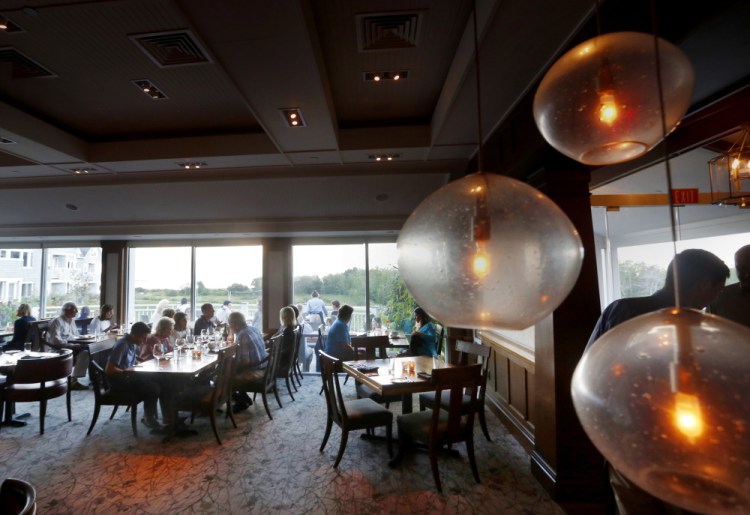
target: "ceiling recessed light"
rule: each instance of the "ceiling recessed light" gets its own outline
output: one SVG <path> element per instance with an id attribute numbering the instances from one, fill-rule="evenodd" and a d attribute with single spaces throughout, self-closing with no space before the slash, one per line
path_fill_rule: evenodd
<path id="1" fill-rule="evenodd" d="M 16 144 L 16 142 L 8 138 L 1 136 L 0 137 L 0 144 Z"/>
<path id="2" fill-rule="evenodd" d="M 408 78 L 409 71 L 405 70 L 400 70 L 396 71 L 384 71 L 368 72 L 364 72 L 363 77 L 364 81 L 368 82 L 395 81 L 403 80 Z"/>
<path id="3" fill-rule="evenodd" d="M 369 155 L 369 159 L 372 160 L 379 162 L 386 161 L 392 161 L 397 159 L 401 156 L 398 154 L 372 154 L 374 155 Z"/>
<path id="4" fill-rule="evenodd" d="M 305 127 L 306 125 L 300 109 L 298 108 L 283 108 L 279 110 L 282 116 L 286 122 L 290 127 Z"/>
<path id="5" fill-rule="evenodd" d="M 207 166 L 208 165 L 204 162 L 182 162 L 177 164 L 184 169 L 199 169 Z"/>
<path id="6" fill-rule="evenodd" d="M 71 169 L 72 172 L 77 175 L 85 175 L 96 170 L 93 168 L 84 167 L 82 168 L 75 168 Z"/>
<path id="7" fill-rule="evenodd" d="M 79 209 L 76 205 L 72 204 L 66 204 L 65 207 L 69 210 L 73 211 L 77 211 Z"/>
<path id="8" fill-rule="evenodd" d="M 138 79 L 130 81 L 145 94 L 149 96 L 151 99 L 156 100 L 164 99 L 168 98 L 161 90 L 148 79 Z"/>

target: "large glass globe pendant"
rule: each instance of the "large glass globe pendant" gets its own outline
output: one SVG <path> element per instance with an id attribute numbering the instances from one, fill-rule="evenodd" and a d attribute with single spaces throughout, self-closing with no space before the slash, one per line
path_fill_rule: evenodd
<path id="1" fill-rule="evenodd" d="M 561 303 L 573 287 L 581 267 L 583 248 L 576 229 L 559 207 L 544 194 L 524 183 L 504 176 L 479 172 L 448 184 L 432 194 L 417 207 L 405 223 L 398 238 L 399 268 L 406 285 L 421 307 L 447 326 L 469 328 L 523 329 L 543 319 Z"/>
<path id="2" fill-rule="evenodd" d="M 588 40 L 569 51 L 552 66 L 541 82 L 534 99 L 533 112 L 539 130 L 550 145 L 570 158 L 588 165 L 607 165 L 634 159 L 646 153 L 664 138 L 656 69 L 654 35 L 634 32 L 621 32 L 607 34 Z M 662 39 L 658 39 L 659 57 L 664 105 L 664 118 L 667 134 L 674 129 L 686 112 L 690 104 L 694 81 L 693 69 L 687 56 L 676 46 Z"/>
<path id="3" fill-rule="evenodd" d="M 639 487 L 671 504 L 699 513 L 750 513 L 750 329 L 723 318 L 689 309 L 668 308 L 631 319 L 606 333 L 584 354 L 573 375 L 572 394 L 577 415 L 590 439 L 611 464 Z"/>

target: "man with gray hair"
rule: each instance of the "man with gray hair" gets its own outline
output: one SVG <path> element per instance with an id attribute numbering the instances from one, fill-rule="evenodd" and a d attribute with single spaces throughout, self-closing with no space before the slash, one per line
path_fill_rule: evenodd
<path id="1" fill-rule="evenodd" d="M 79 310 L 74 302 L 66 302 L 62 307 L 60 316 L 56 318 L 50 323 L 47 334 L 47 345 L 55 349 L 71 349 L 74 354 L 74 368 L 72 377 L 71 389 L 76 390 L 85 390 L 89 387 L 81 383 L 78 378 L 85 377 L 89 363 L 89 354 L 86 346 L 72 341 L 81 336 L 74 321 Z"/>

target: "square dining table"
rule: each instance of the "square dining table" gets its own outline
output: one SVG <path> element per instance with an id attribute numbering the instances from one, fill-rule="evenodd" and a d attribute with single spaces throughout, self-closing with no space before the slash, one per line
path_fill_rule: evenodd
<path id="1" fill-rule="evenodd" d="M 430 377 L 420 377 L 420 374 L 431 374 L 435 368 L 446 368 L 454 366 L 436 357 L 414 356 L 394 358 L 343 362 L 343 370 L 356 380 L 366 385 L 381 395 L 402 395 L 402 413 L 412 413 L 412 394 L 426 392 L 435 390 L 434 386 Z M 414 370 L 404 373 L 404 364 L 410 361 L 414 361 L 415 365 Z"/>

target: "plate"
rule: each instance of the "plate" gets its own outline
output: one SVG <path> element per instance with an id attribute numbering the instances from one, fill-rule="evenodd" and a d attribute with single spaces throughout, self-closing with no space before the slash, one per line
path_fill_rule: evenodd
<path id="1" fill-rule="evenodd" d="M 400 384 L 406 383 L 415 382 L 413 379 L 405 378 L 395 378 L 391 380 L 391 383 Z"/>

